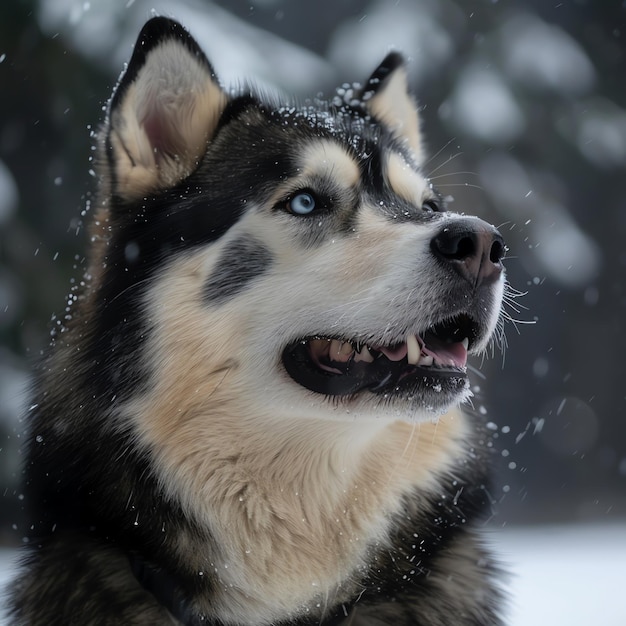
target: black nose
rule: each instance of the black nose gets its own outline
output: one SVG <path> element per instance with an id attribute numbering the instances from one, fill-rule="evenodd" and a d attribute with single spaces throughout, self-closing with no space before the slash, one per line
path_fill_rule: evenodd
<path id="1" fill-rule="evenodd" d="M 475 287 L 485 283 L 493 282 L 499 277 L 503 270 L 502 260 L 506 250 L 502 236 L 496 228 L 477 218 L 463 218 L 448 223 L 431 241 L 431 250 L 437 258 L 453 267 L 458 273 Z"/>

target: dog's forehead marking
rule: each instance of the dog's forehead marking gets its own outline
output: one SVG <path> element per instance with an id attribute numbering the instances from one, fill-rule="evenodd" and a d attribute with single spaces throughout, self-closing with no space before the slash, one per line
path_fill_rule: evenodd
<path id="1" fill-rule="evenodd" d="M 388 183 L 396 195 L 419 207 L 427 194 L 429 188 L 429 184 L 426 178 L 417 171 L 406 161 L 402 155 L 397 152 L 390 152 L 387 156 L 385 164 L 385 171 Z"/>
<path id="2" fill-rule="evenodd" d="M 336 181 L 339 185 L 345 188 L 356 187 L 360 180 L 360 171 L 358 163 L 339 143 L 326 139 L 310 142 L 304 149 L 300 160 L 301 166 L 301 173 L 303 177 L 318 176 Z"/>

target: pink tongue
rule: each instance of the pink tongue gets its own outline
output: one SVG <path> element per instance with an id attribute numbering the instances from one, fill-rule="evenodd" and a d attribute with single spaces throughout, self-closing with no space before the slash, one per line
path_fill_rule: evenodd
<path id="1" fill-rule="evenodd" d="M 461 342 L 454 343 L 430 342 L 431 346 L 422 346 L 422 353 L 432 356 L 435 362 L 440 365 L 456 367 L 461 369 L 465 367 L 467 362 L 467 351 Z"/>
<path id="2" fill-rule="evenodd" d="M 467 351 L 461 342 L 449 343 L 441 341 L 436 338 L 429 338 L 429 345 L 423 345 L 420 338 L 421 352 L 432 357 L 438 366 L 453 367 L 461 369 L 465 368 L 467 361 Z M 399 361 L 407 356 L 407 345 L 406 343 L 391 347 L 376 347 L 375 349 L 383 353 L 390 361 Z"/>

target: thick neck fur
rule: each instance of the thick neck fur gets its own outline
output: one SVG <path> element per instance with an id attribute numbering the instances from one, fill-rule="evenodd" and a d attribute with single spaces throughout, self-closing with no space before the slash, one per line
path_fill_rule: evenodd
<path id="1" fill-rule="evenodd" d="M 454 459 L 460 456 L 466 425 L 460 413 L 448 413 L 436 423 L 367 423 L 293 419 L 274 420 L 257 414 L 233 413 L 219 385 L 214 391 L 214 405 L 219 408 L 208 414 L 193 409 L 176 418 L 162 401 L 143 404 L 137 417 L 158 462 L 164 489 L 174 499 L 190 493 L 182 508 L 205 529 L 212 540 L 206 552 L 197 549 L 195 567 L 216 577 L 217 598 L 204 608 L 219 619 L 251 620 L 266 623 L 309 610 L 318 604 L 339 600 L 352 590 L 353 580 L 366 572 L 368 556 L 386 543 L 393 516 L 399 512 L 403 496 L 418 487 L 425 492 Z M 272 597 L 271 607 L 263 602 Z"/>

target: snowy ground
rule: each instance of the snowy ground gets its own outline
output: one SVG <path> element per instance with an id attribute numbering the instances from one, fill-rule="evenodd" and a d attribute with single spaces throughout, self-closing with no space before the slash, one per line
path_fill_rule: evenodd
<path id="1" fill-rule="evenodd" d="M 592 623 L 607 626 L 626 626 L 626 523 L 622 525 L 601 526 L 597 525 L 541 527 L 499 531 L 491 533 L 491 539 L 504 562 L 508 563 L 512 576 L 510 583 L 512 597 L 509 626 L 587 626 Z M 0 550 L 0 589 L 3 589 L 10 575 L 13 552 Z M 8 626 L 8 622 L 0 619 L 0 625 Z"/>
<path id="2" fill-rule="evenodd" d="M 606 626 L 626 626 L 626 523 L 619 525 L 562 526 L 511 530 L 494 533 L 493 538 L 503 561 L 509 563 L 513 575 L 510 584 L 512 599 L 510 626 L 587 626 L 591 624 Z"/>

